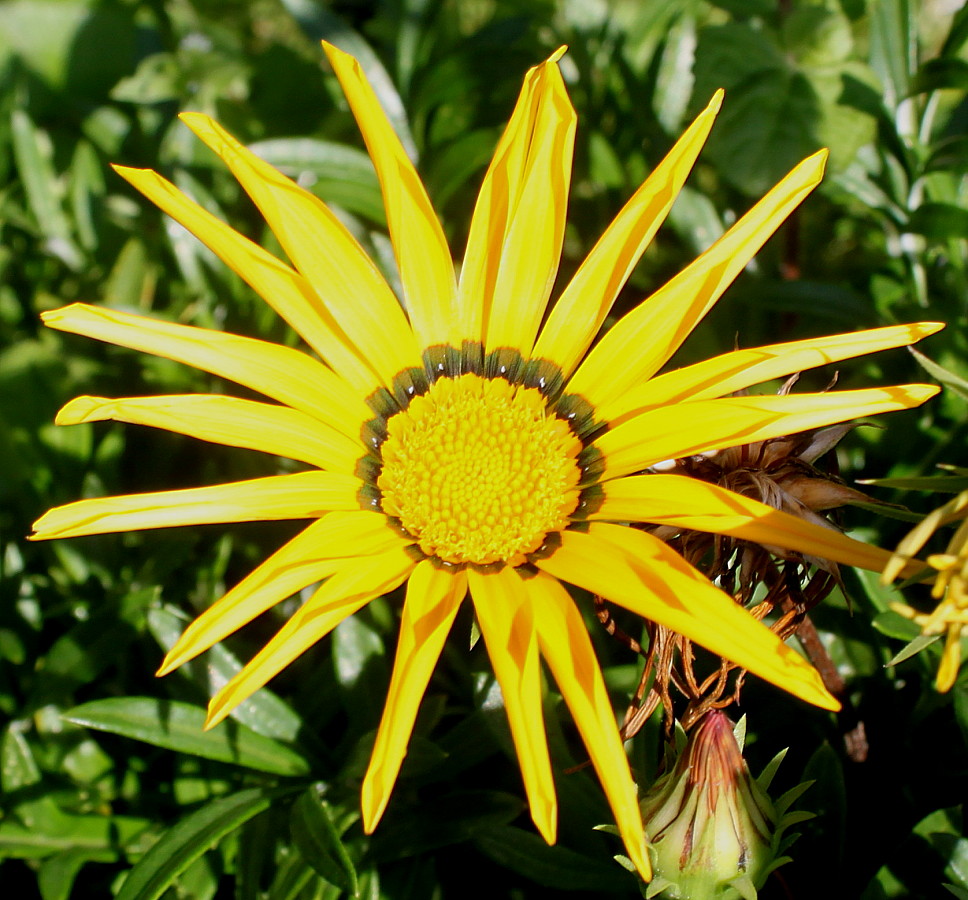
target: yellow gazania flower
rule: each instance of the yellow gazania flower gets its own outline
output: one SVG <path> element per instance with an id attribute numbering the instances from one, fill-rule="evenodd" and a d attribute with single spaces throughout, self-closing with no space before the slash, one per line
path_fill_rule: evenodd
<path id="1" fill-rule="evenodd" d="M 968 634 L 968 492 L 964 492 L 930 513 L 903 539 L 882 574 L 882 583 L 887 584 L 898 576 L 938 528 L 956 521 L 961 523 L 950 540 L 944 553 L 932 554 L 927 557 L 927 564 L 937 572 L 932 589 L 932 597 L 940 602 L 931 613 L 922 613 L 903 603 L 891 603 L 892 609 L 910 619 L 920 626 L 924 635 L 945 635 L 945 643 L 936 679 L 936 687 L 939 692 L 947 692 L 953 687 L 960 668 L 962 636 Z"/>
<path id="2" fill-rule="evenodd" d="M 309 463 L 309 471 L 203 488 L 81 501 L 51 510 L 36 523 L 36 539 L 179 525 L 304 518 L 313 522 L 192 623 L 164 661 L 163 674 L 191 659 L 294 592 L 323 583 L 254 659 L 211 700 L 208 723 L 215 724 L 352 612 L 406 582 L 398 646 L 385 710 L 362 791 L 363 825 L 370 832 L 381 817 L 403 759 L 418 706 L 459 606 L 468 593 L 501 688 L 535 825 L 549 843 L 556 836 L 556 799 L 542 718 L 540 661 L 543 657 L 577 723 L 634 865 L 647 878 L 649 869 L 636 793 L 606 690 L 582 618 L 564 584 L 577 585 L 677 631 L 813 704 L 837 709 L 813 668 L 658 539 L 629 523 L 649 522 L 713 531 L 880 570 L 888 554 L 712 485 L 674 475 L 646 474 L 653 463 L 922 404 L 937 388 L 920 385 L 785 396 L 726 396 L 749 385 L 809 367 L 915 341 L 941 326 L 909 325 L 739 351 L 653 378 L 779 224 L 820 181 L 825 153 L 806 159 L 703 255 L 592 344 L 625 280 L 668 212 L 708 133 L 722 98 L 717 95 L 611 224 L 544 320 L 561 253 L 576 119 L 554 57 L 531 70 L 482 185 L 459 278 L 428 196 L 355 59 L 325 46 L 379 174 L 407 312 L 353 237 L 322 202 L 252 154 L 204 114 L 184 114 L 183 121 L 226 163 L 263 214 L 293 265 L 279 260 L 217 220 L 153 171 L 117 168 L 122 176 L 205 243 L 285 318 L 319 357 L 267 342 L 75 304 L 43 316 L 48 326 L 185 362 L 262 393 L 277 404 L 221 396 L 79 397 L 57 415 L 61 424 L 110 419 L 159 427 L 218 443 L 255 449 Z"/>

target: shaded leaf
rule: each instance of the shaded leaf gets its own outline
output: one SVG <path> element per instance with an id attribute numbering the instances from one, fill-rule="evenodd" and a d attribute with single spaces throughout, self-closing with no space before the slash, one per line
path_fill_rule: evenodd
<path id="1" fill-rule="evenodd" d="M 183 819 L 167 831 L 164 835 L 128 873 L 115 900 L 157 900 L 191 864 L 227 835 L 289 792 L 278 789 L 251 788 L 212 802 Z"/>
<path id="2" fill-rule="evenodd" d="M 93 701 L 73 708 L 64 714 L 65 719 L 79 725 L 128 737 L 172 750 L 279 775 L 297 776 L 309 773 L 309 764 L 302 755 L 281 743 L 254 732 L 245 726 L 229 720 L 207 731 L 203 731 L 205 712 L 200 708 L 184 703 L 145 697 L 121 697 Z"/>
<path id="3" fill-rule="evenodd" d="M 355 896 L 359 896 L 359 886 L 355 867 L 341 840 L 328 803 L 320 797 L 316 787 L 311 787 L 294 802 L 291 813 L 290 826 L 293 839 L 302 856 L 323 879 Z"/>

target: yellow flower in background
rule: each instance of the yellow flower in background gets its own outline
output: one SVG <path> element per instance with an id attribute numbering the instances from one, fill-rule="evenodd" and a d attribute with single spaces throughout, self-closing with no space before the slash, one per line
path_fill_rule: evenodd
<path id="1" fill-rule="evenodd" d="M 357 242 L 325 204 L 244 148 L 206 115 L 186 113 L 182 120 L 224 161 L 259 208 L 291 262 L 281 261 L 219 221 L 153 171 L 117 168 L 122 176 L 200 239 L 284 317 L 314 352 L 79 304 L 44 315 L 48 326 L 184 362 L 255 390 L 276 403 L 213 395 L 75 399 L 58 414 L 61 425 L 115 418 L 308 463 L 308 471 L 210 487 L 80 501 L 48 511 L 35 525 L 37 539 L 205 523 L 302 518 L 312 522 L 190 625 L 164 661 L 162 675 L 191 659 L 298 590 L 323 582 L 269 643 L 211 700 L 208 723 L 214 725 L 340 622 L 373 599 L 406 583 L 395 665 L 362 797 L 364 827 L 371 832 L 383 813 L 404 756 L 418 706 L 459 606 L 468 593 L 501 689 L 535 826 L 549 843 L 556 839 L 556 798 L 542 717 L 541 658 L 545 661 L 580 731 L 632 860 L 645 878 L 650 870 L 636 794 L 609 698 L 580 614 L 565 585 L 581 587 L 676 631 L 815 705 L 838 708 L 809 664 L 657 538 L 630 523 L 653 523 L 721 533 L 880 571 L 887 553 L 707 483 L 672 474 L 648 474 L 654 463 L 921 404 L 937 389 L 919 385 L 799 395 L 727 396 L 750 385 L 810 367 L 916 341 L 941 326 L 920 323 L 739 351 L 661 375 L 655 375 L 780 223 L 820 181 L 824 152 L 802 162 L 711 248 L 593 343 L 623 284 L 667 214 L 711 127 L 722 97 L 718 94 L 614 220 L 545 317 L 562 250 L 576 119 L 554 57 L 531 70 L 481 187 L 459 276 L 429 198 L 355 59 L 325 46 L 378 172 L 403 291 L 403 307 Z"/>
<path id="2" fill-rule="evenodd" d="M 913 621 L 922 628 L 923 636 L 945 635 L 945 643 L 936 679 L 936 687 L 939 692 L 946 692 L 952 688 L 958 675 L 961 659 L 961 638 L 968 630 L 968 492 L 963 492 L 925 517 L 903 540 L 883 572 L 882 581 L 886 584 L 898 577 L 938 528 L 956 521 L 962 521 L 943 553 L 929 555 L 926 560 L 929 566 L 937 571 L 931 593 L 939 603 L 931 613 L 921 613 L 904 603 L 892 603 L 891 608 Z"/>

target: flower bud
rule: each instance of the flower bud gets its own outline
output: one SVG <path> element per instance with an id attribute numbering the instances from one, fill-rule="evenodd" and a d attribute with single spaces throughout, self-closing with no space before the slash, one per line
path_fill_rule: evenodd
<path id="1" fill-rule="evenodd" d="M 707 900 L 738 897 L 754 898 L 774 865 L 776 855 L 777 813 L 767 794 L 751 776 L 733 732 L 732 722 L 722 711 L 711 710 L 695 725 L 672 771 L 658 781 L 640 802 L 646 830 L 654 851 L 655 878 L 646 891 L 647 898 L 659 895 L 676 900 Z"/>

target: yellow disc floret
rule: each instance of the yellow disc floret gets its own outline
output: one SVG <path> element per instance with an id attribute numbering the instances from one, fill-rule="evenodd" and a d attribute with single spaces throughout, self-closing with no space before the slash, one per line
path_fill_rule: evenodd
<path id="1" fill-rule="evenodd" d="M 506 381 L 468 374 L 453 378 L 443 378 L 387 422 L 387 438 L 382 446 L 383 468 L 378 480 L 384 512 L 398 518 L 426 554 L 451 563 L 518 565 L 541 546 L 547 534 L 564 528 L 579 499 L 580 470 L 576 460 L 582 446 L 565 423 L 548 410 L 546 398 L 536 389 L 513 385 Z"/>

